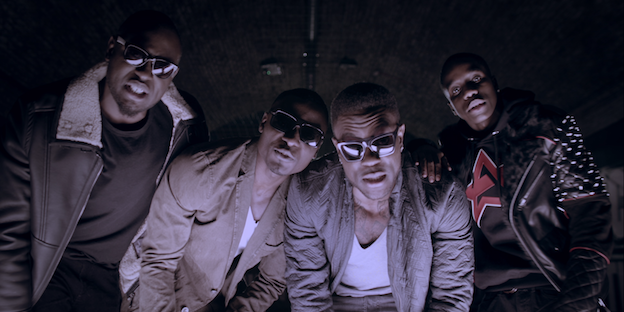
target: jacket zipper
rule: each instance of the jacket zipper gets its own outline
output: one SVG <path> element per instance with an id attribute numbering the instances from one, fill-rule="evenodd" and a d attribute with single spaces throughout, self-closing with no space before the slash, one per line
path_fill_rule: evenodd
<path id="1" fill-rule="evenodd" d="M 544 268 L 542 264 L 537 260 L 532 250 L 529 249 L 526 242 L 515 225 L 513 213 L 515 204 L 521 189 L 527 177 L 535 162 L 537 155 L 533 157 L 533 158 L 529 165 L 525 171 L 517 187 L 510 204 L 509 213 L 509 220 L 511 227 L 522 246 L 524 250 L 526 250 L 528 254 L 541 272 L 553 286 L 560 293 L 560 288 L 550 276 Z"/>

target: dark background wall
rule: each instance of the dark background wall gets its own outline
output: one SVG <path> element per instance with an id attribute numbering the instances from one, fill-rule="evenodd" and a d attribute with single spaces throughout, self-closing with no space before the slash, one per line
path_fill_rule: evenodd
<path id="1" fill-rule="evenodd" d="M 356 82 L 369 81 L 384 85 L 395 94 L 400 104 L 401 114 L 410 135 L 433 139 L 444 126 L 456 121 L 437 86 L 439 68 L 446 57 L 454 53 L 466 51 L 480 54 L 488 61 L 501 86 L 532 90 L 543 103 L 557 106 L 575 115 L 600 167 L 611 172 L 619 220 L 618 234 L 621 242 L 622 188 L 621 168 L 624 163 L 624 41 L 623 4 L 622 0 L 480 1 L 445 0 L 403 1 L 320 0 L 258 1 L 247 0 L 215 1 L 187 0 L 176 1 L 152 0 L 118 1 L 0 1 L 0 109 L 0 116 L 4 115 L 20 94 L 30 88 L 62 78 L 79 74 L 104 58 L 107 40 L 128 15 L 138 10 L 150 8 L 166 12 L 178 26 L 182 36 L 184 53 L 180 73 L 175 81 L 178 87 L 195 95 L 202 105 L 215 139 L 256 134 L 258 117 L 281 91 L 299 87 L 312 87 L 329 103 L 340 90 Z M 266 63 L 275 63 L 281 70 L 281 75 L 267 74 L 260 66 Z"/>

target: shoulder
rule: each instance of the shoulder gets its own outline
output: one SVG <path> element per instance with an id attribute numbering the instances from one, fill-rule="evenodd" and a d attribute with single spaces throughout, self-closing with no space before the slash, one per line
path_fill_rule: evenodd
<path id="1" fill-rule="evenodd" d="M 315 212 L 319 212 L 328 207 L 333 206 L 333 203 L 341 198 L 340 194 L 345 188 L 345 177 L 344 172 L 336 154 L 332 153 L 311 163 L 305 170 L 294 176 L 291 181 L 288 199 L 291 204 L 295 202 L 302 203 L 306 206 L 315 207 Z"/>
<path id="2" fill-rule="evenodd" d="M 336 153 L 334 152 L 310 163 L 303 171 L 296 175 L 294 181 L 301 185 L 301 188 L 306 189 L 312 186 L 319 186 L 327 184 L 329 182 L 339 180 L 344 182 L 344 173 L 342 169 L 342 166 L 339 161 Z"/>
<path id="3" fill-rule="evenodd" d="M 444 172 L 441 177 L 441 180 L 433 183 L 426 182 L 420 176 L 415 168 L 411 166 L 404 166 L 403 170 L 405 187 L 412 198 L 411 201 L 416 203 L 417 207 L 421 207 L 427 211 L 438 213 L 444 213 L 455 206 L 453 203 L 457 200 L 461 201 L 465 199 L 465 194 L 462 185 L 457 177 L 453 174 L 449 172 Z"/>
<path id="4" fill-rule="evenodd" d="M 19 98 L 19 102 L 23 105 L 32 105 L 32 109 L 36 110 L 55 108 L 61 104 L 68 86 L 72 78 L 68 78 L 61 80 L 31 89 L 27 91 Z"/>
<path id="5" fill-rule="evenodd" d="M 205 142 L 193 145 L 185 149 L 181 156 L 185 156 L 191 158 L 207 158 L 212 160 L 219 159 L 242 154 L 244 150 L 250 146 L 255 147 L 256 140 L 241 138 L 234 139 L 229 139 L 217 141 Z"/>
<path id="6" fill-rule="evenodd" d="M 172 185 L 184 185 L 192 188 L 197 185 L 210 186 L 218 176 L 225 175 L 232 171 L 237 171 L 233 174 L 237 175 L 246 150 L 253 141 L 240 139 L 217 142 L 208 142 L 192 145 L 184 150 L 181 154 L 174 159 L 170 166 L 168 178 Z"/>
<path id="7" fill-rule="evenodd" d="M 551 105 L 545 105 L 535 100 L 535 95 L 529 91 L 506 88 L 501 91 L 500 97 L 505 104 L 505 108 L 509 115 L 508 123 L 510 128 L 516 130 L 524 130 L 532 132 L 546 129 L 552 127 L 553 124 L 561 123 L 567 114 L 561 109 Z"/>
<path id="8" fill-rule="evenodd" d="M 178 88 L 177 90 L 184 100 L 198 116 L 197 118 L 204 119 L 203 109 L 197 99 L 191 94 L 185 91 Z"/>

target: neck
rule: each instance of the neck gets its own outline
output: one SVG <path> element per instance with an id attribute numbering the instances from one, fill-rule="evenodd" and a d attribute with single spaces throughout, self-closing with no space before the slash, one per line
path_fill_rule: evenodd
<path id="1" fill-rule="evenodd" d="M 276 174 L 271 171 L 266 164 L 259 154 L 256 158 L 256 162 L 254 178 L 254 189 L 271 190 L 275 190 L 290 176 L 285 176 Z"/>
<path id="2" fill-rule="evenodd" d="M 353 195 L 354 201 L 358 207 L 364 209 L 372 214 L 380 214 L 384 213 L 388 210 L 389 206 L 389 200 L 390 194 L 379 199 L 371 199 L 367 197 L 358 189 L 354 187 L 353 190 Z"/>
<path id="3" fill-rule="evenodd" d="M 254 176 L 254 181 L 252 189 L 251 208 L 255 220 L 259 220 L 268 206 L 273 196 L 279 187 L 289 176 L 284 176 L 278 175 L 270 171 L 263 159 L 258 155 L 256 159 L 256 166 Z"/>
<path id="4" fill-rule="evenodd" d="M 494 112 L 493 112 L 491 117 L 487 120 L 479 123 L 473 124 L 469 124 L 470 127 L 474 130 L 478 132 L 486 130 L 492 130 L 496 125 L 500 119 L 502 114 L 503 108 L 501 102 L 502 101 L 499 101 L 496 106 Z"/>

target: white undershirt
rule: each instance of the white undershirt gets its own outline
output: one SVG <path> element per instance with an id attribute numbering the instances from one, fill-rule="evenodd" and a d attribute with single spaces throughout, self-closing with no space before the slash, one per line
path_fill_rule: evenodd
<path id="1" fill-rule="evenodd" d="M 248 211 L 241 239 L 239 243 L 236 255 L 240 255 L 243 251 L 254 232 L 257 226 L 257 222 L 254 220 L 252 211 L 250 206 Z"/>
<path id="2" fill-rule="evenodd" d="M 375 242 L 365 249 L 361 247 L 356 236 L 354 235 L 353 245 L 350 257 L 347 266 L 340 282 L 336 289 L 336 294 L 340 296 L 361 297 L 373 295 L 383 295 L 392 293 L 388 272 L 387 239 L 386 228 Z"/>

